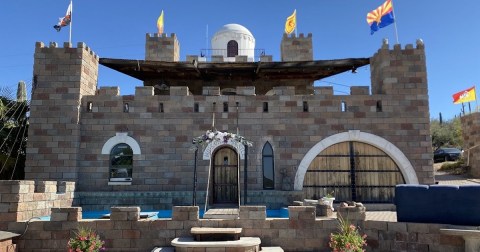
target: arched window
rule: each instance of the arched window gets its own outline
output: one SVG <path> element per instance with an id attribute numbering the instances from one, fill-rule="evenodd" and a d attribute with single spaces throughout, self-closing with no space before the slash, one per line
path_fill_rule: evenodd
<path id="1" fill-rule="evenodd" d="M 274 183 L 275 185 L 274 176 L 274 161 L 273 150 L 271 145 L 268 141 L 264 146 L 262 152 L 262 157 L 263 179 L 263 189 L 272 190 L 274 189 Z"/>
<path id="2" fill-rule="evenodd" d="M 124 143 L 116 144 L 112 149 L 110 153 L 110 181 L 115 182 L 128 181 L 132 180 L 133 154 L 133 150 L 129 145 Z"/>
<path id="3" fill-rule="evenodd" d="M 232 40 L 227 43 L 227 57 L 234 57 L 238 55 L 238 43 L 234 40 Z"/>

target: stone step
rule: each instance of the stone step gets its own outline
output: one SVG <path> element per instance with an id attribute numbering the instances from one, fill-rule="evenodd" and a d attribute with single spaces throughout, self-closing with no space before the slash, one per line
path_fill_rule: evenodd
<path id="1" fill-rule="evenodd" d="M 242 228 L 225 228 L 203 227 L 192 227 L 190 232 L 194 236 L 196 241 L 213 241 L 217 240 L 221 241 L 228 240 L 239 240 L 240 236 L 242 232 Z"/>
<path id="2" fill-rule="evenodd" d="M 150 252 L 175 252 L 175 248 L 173 247 L 156 247 Z"/>
<path id="3" fill-rule="evenodd" d="M 205 249 L 206 252 L 213 251 L 223 251 L 229 249 L 234 249 L 239 252 L 259 251 L 261 240 L 257 237 L 242 237 L 238 240 L 230 241 L 196 241 L 191 237 L 182 237 L 173 239 L 170 244 L 176 248 L 175 250 L 180 252 L 193 250 L 198 249 Z"/>
<path id="4" fill-rule="evenodd" d="M 204 213 L 203 218 L 206 219 L 238 219 L 239 215 L 239 209 L 235 208 L 213 208 L 215 209 L 210 209 L 206 212 Z"/>
<path id="5" fill-rule="evenodd" d="M 283 252 L 284 250 L 280 247 L 261 247 L 261 248 L 260 252 Z"/>

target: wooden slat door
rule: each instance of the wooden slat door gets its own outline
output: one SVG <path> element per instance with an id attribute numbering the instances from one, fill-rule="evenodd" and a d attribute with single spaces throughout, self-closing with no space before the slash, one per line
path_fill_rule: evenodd
<path id="1" fill-rule="evenodd" d="M 236 152 L 230 148 L 226 147 L 222 148 L 215 152 L 214 156 L 213 173 L 213 196 L 213 204 L 224 203 L 238 203 L 238 157 Z"/>
<path id="2" fill-rule="evenodd" d="M 310 165 L 305 176 L 304 183 L 304 193 L 306 198 L 317 199 L 322 197 L 329 193 L 333 193 L 337 201 L 348 201 L 350 200 L 364 202 L 392 202 L 394 197 L 394 189 L 395 185 L 405 183 L 402 175 L 398 167 L 391 157 L 381 150 L 369 144 L 358 142 L 343 142 L 332 145 L 317 155 Z"/>

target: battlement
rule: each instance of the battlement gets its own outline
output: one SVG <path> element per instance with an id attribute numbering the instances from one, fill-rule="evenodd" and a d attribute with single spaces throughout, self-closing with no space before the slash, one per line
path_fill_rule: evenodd
<path id="1" fill-rule="evenodd" d="M 169 38 L 174 39 L 177 40 L 177 37 L 175 33 L 171 33 L 170 36 L 171 37 L 168 37 L 168 34 L 164 33 L 146 33 L 146 38 L 147 40 L 152 39 L 165 38 Z"/>
<path id="2" fill-rule="evenodd" d="M 54 207 L 71 207 L 73 200 L 75 188 L 75 182 L 55 181 L 43 181 L 21 180 L 15 180 L 13 181 L 0 181 L 0 205 L 5 206 L 0 208 L 0 222 L 5 221 L 20 221 L 27 220 L 33 217 L 45 216 L 50 214 L 50 209 Z"/>
<path id="3" fill-rule="evenodd" d="M 295 33 L 293 33 L 290 35 L 289 35 L 285 33 L 284 32 L 282 40 L 300 40 L 302 39 L 307 40 L 311 40 L 312 38 L 312 33 L 308 33 L 306 37 L 304 33 L 302 33 L 298 34 L 298 38 Z"/>
<path id="4" fill-rule="evenodd" d="M 150 86 L 143 87 L 136 87 L 135 95 L 120 96 L 118 87 L 103 87 L 99 89 L 96 95 L 83 97 L 81 110 L 84 118 L 113 117 L 118 117 L 118 113 L 131 113 L 134 118 L 136 114 L 151 113 L 178 113 L 211 111 L 212 103 L 216 103 L 233 106 L 238 102 L 243 105 L 241 111 L 252 111 L 261 112 L 264 105 L 270 103 L 271 108 L 269 112 L 286 112 L 286 108 L 291 112 L 321 112 L 342 113 L 346 116 L 349 112 L 356 114 L 364 112 L 363 116 L 372 117 L 385 117 L 388 113 L 392 116 L 399 113 L 413 112 L 428 113 L 428 95 L 421 95 L 424 91 L 415 89 L 411 92 L 389 96 L 381 94 L 370 94 L 369 86 L 351 86 L 349 95 L 341 94 L 334 94 L 333 87 L 329 86 L 320 86 L 314 87 L 314 93 L 310 95 L 296 95 L 296 87 L 292 86 L 275 87 L 266 95 L 255 95 L 255 86 L 237 87 L 234 91 L 237 95 L 221 95 L 220 86 L 207 86 L 203 87 L 202 95 L 191 95 L 187 86 L 170 86 L 167 95 L 154 95 L 154 88 Z M 95 115 L 98 111 L 102 115 Z M 108 117 L 105 113 L 111 113 Z"/>
<path id="5" fill-rule="evenodd" d="M 72 53 L 71 49 L 75 49 L 82 50 L 90 54 L 91 55 L 98 61 L 99 57 L 94 51 L 83 42 L 79 42 L 77 43 L 77 47 L 72 47 L 72 43 L 68 42 L 64 42 L 63 44 L 63 49 L 65 49 L 64 53 Z M 36 52 L 40 52 L 40 51 L 45 53 L 49 51 L 49 49 L 62 49 L 62 47 L 59 47 L 58 43 L 56 42 L 49 42 L 49 45 L 47 46 L 42 42 L 36 42 L 35 46 Z"/>

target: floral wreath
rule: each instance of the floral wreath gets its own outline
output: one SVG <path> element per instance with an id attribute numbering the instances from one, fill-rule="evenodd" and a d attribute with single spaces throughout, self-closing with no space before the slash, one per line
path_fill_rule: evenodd
<path id="1" fill-rule="evenodd" d="M 196 145 L 198 144 L 203 146 L 208 144 L 211 142 L 221 142 L 226 143 L 231 139 L 239 143 L 244 144 L 242 145 L 252 146 L 252 142 L 247 140 L 246 138 L 238 134 L 236 134 L 214 130 L 207 130 L 206 133 L 193 139 L 192 143 Z"/>

